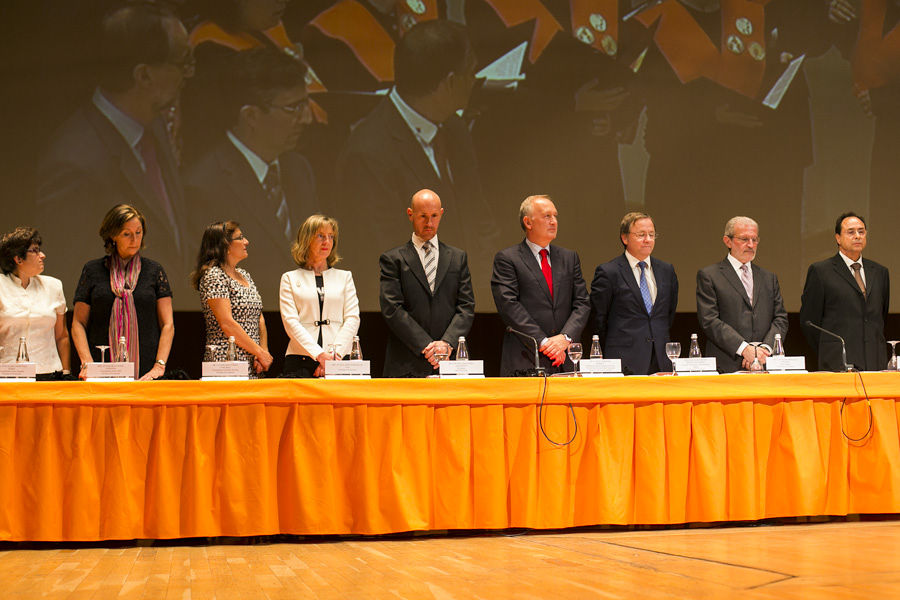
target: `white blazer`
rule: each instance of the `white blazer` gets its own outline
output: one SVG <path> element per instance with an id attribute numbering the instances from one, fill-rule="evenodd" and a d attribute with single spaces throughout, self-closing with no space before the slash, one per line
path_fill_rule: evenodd
<path id="1" fill-rule="evenodd" d="M 315 322 L 329 320 L 328 325 L 321 325 L 323 346 L 335 343 L 339 357 L 350 353 L 353 338 L 358 332 L 360 321 L 358 300 L 351 271 L 329 268 L 323 272 L 325 294 L 322 315 L 319 314 L 319 301 L 314 271 L 302 268 L 282 274 L 280 285 L 280 311 L 284 327 L 290 339 L 285 355 L 305 355 L 314 359 L 325 350 L 317 342 L 320 328 Z"/>

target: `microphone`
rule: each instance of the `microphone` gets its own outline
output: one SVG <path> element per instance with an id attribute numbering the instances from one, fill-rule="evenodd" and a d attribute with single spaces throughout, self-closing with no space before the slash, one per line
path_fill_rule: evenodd
<path id="1" fill-rule="evenodd" d="M 844 339 L 840 335 L 823 328 L 808 320 L 804 324 L 810 326 L 833 337 L 838 339 L 842 345 L 842 360 L 845 372 L 853 370 L 853 365 L 847 363 L 846 351 L 846 347 Z"/>
<path id="2" fill-rule="evenodd" d="M 534 350 L 534 376 L 545 376 L 545 369 L 540 364 L 539 346 L 537 340 L 532 336 L 508 326 L 505 330 L 509 333 L 512 333 L 520 338 L 524 338 L 528 340 L 533 344 Z"/>

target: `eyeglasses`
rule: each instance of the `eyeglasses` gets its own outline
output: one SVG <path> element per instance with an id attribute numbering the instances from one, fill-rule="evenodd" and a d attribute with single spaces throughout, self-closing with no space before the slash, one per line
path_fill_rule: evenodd
<path id="1" fill-rule="evenodd" d="M 640 241 L 644 241 L 648 239 L 650 240 L 654 240 L 658 238 L 660 234 L 654 233 L 640 232 L 638 233 L 630 232 L 630 234 Z"/>
<path id="2" fill-rule="evenodd" d="M 281 105 L 269 104 L 268 106 L 271 108 L 279 109 L 296 118 L 297 117 L 304 115 L 310 106 L 310 99 L 307 97 L 295 103 L 287 105 Z"/>
<path id="3" fill-rule="evenodd" d="M 242 241 L 246 240 L 246 238 L 244 234 L 240 234 L 240 235 L 234 237 L 230 240 L 231 242 L 238 241 Z"/>
<path id="4" fill-rule="evenodd" d="M 27 249 L 27 252 L 30 253 L 37 255 L 41 254 L 42 252 L 41 248 L 38 246 Z"/>
<path id="5" fill-rule="evenodd" d="M 729 236 L 733 239 L 743 244 L 753 244 L 758 245 L 760 241 L 760 237 Z"/>

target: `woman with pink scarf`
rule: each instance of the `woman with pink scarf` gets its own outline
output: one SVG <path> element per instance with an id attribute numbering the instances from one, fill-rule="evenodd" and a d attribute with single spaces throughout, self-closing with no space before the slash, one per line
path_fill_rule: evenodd
<path id="1" fill-rule="evenodd" d="M 101 361 L 99 346 L 110 346 L 109 361 L 120 337 L 125 337 L 129 360 L 135 362 L 135 376 L 143 381 L 163 377 L 174 334 L 172 294 L 165 271 L 160 264 L 141 256 L 146 228 L 144 217 L 136 208 L 123 203 L 112 208 L 103 219 L 99 234 L 104 241 L 107 257 L 89 261 L 84 267 L 74 297 L 74 310 L 72 328 L 72 339 L 82 364 L 80 377 L 84 378 L 86 363 Z"/>

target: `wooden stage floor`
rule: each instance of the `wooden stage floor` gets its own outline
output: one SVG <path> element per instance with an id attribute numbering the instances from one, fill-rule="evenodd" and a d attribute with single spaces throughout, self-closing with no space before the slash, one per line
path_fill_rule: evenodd
<path id="1" fill-rule="evenodd" d="M 412 599 L 497 598 L 739 598 L 757 599 L 900 598 L 900 520 L 768 526 L 641 531 L 580 531 L 519 535 L 442 536 L 249 545 L 169 546 L 111 548 L 23 549 L 6 545 L 0 551 L 0 597 L 7 599 L 168 599 L 407 598 Z"/>

